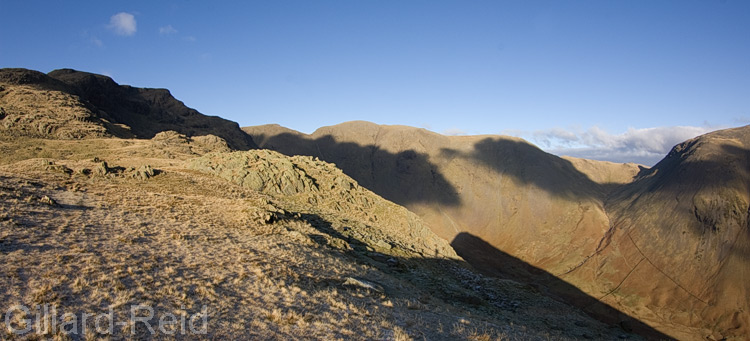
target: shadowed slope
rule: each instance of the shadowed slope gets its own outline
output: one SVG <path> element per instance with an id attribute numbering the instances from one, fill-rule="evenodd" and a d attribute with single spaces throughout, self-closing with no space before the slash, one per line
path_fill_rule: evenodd
<path id="1" fill-rule="evenodd" d="M 425 148 L 419 143 L 400 144 L 396 146 L 380 143 L 377 131 L 372 129 L 371 123 L 355 122 L 343 129 L 332 131 L 321 128 L 311 135 L 307 135 L 275 125 L 242 128 L 255 139 L 262 141 L 260 145 L 264 148 L 272 149 L 287 155 L 309 155 L 334 163 L 348 175 L 355 179 L 363 186 L 390 200 L 403 205 L 436 203 L 441 205 L 454 206 L 459 205 L 460 201 L 453 187 L 440 172 L 437 166 L 430 161 Z"/>
<path id="2" fill-rule="evenodd" d="M 124 138 L 150 138 L 162 131 L 173 130 L 188 136 L 215 135 L 225 139 L 231 148 L 244 150 L 257 147 L 250 137 L 241 131 L 236 123 L 217 117 L 207 116 L 187 107 L 164 89 L 137 88 L 118 84 L 106 76 L 66 69 L 52 71 L 47 75 L 36 71 L 21 69 L 0 69 L 0 118 L 3 122 L 2 127 L 9 134 L 22 136 L 69 138 L 99 137 L 108 135 Z"/>
<path id="3" fill-rule="evenodd" d="M 670 338 L 666 335 L 656 330 L 644 323 L 607 305 L 596 298 L 589 295 L 572 285 L 543 270 L 532 266 L 525 262 L 498 249 L 479 238 L 468 233 L 460 233 L 452 240 L 451 245 L 461 257 L 486 275 L 502 278 L 506 278 L 529 283 L 538 290 L 552 296 L 558 297 L 574 304 L 588 313 L 598 317 L 609 323 L 618 325 L 628 331 L 633 331 L 650 339 L 665 340 Z"/>

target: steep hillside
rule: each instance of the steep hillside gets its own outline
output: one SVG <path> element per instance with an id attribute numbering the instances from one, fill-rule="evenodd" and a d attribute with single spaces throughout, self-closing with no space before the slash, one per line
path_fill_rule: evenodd
<path id="1" fill-rule="evenodd" d="M 250 137 L 242 132 L 236 123 L 216 117 L 207 116 L 187 107 L 164 89 L 137 88 L 118 84 L 106 76 L 66 69 L 52 71 L 48 75 L 35 71 L 23 69 L 0 69 L 0 127 L 5 133 L 20 136 L 63 138 L 78 138 L 112 136 L 124 138 L 150 138 L 161 131 L 172 130 L 191 136 L 212 134 L 224 138 L 231 148 L 245 150 L 257 147 Z"/>
<path id="2" fill-rule="evenodd" d="M 2 338 L 125 339 L 314 339 L 440 340 L 638 338 L 592 319 L 579 310 L 546 297 L 527 285 L 478 275 L 416 215 L 368 191 L 331 164 L 309 157 L 289 157 L 267 150 L 226 151 L 226 143 L 215 137 L 188 137 L 175 132 L 162 132 L 150 140 L 99 139 L 63 140 L 0 137 L 0 261 L 0 306 L 13 327 L 3 329 Z M 28 326 L 44 315 L 43 305 L 55 306 L 54 318 L 70 313 L 54 325 Z M 105 314 L 111 310 L 116 325 L 97 329 L 96 320 L 83 314 Z M 186 317 L 187 323 L 160 323 L 171 316 Z M 132 322 L 133 306 L 145 320 Z M 30 308 L 30 315 L 9 307 L 18 305 Z M 30 327 L 25 335 L 12 333 Z"/>
<path id="3" fill-rule="evenodd" d="M 265 147 L 290 155 L 312 155 L 335 164 L 365 187 L 419 214 L 443 238 L 451 240 L 461 232 L 471 233 L 513 256 L 553 273 L 563 273 L 576 265 L 586 256 L 594 252 L 598 242 L 609 226 L 609 220 L 603 209 L 603 200 L 612 188 L 628 180 L 638 172 L 637 166 L 609 164 L 605 167 L 590 161 L 569 161 L 546 153 L 521 139 L 497 136 L 445 136 L 422 129 L 398 126 L 380 126 L 365 122 L 352 122 L 321 128 L 309 136 L 265 126 L 243 128 Z"/>
<path id="4" fill-rule="evenodd" d="M 646 321 L 682 339 L 697 338 L 684 325 L 700 329 L 698 333 L 717 339 L 725 337 L 742 337 L 750 334 L 750 256 L 750 130 L 749 126 L 707 134 L 675 146 L 665 159 L 611 196 L 606 206 L 613 223 L 597 253 L 578 268 L 562 277 L 591 293 L 598 293 L 603 301 L 639 316 Z"/>
<path id="5" fill-rule="evenodd" d="M 118 129 L 105 116 L 97 113 L 95 108 L 87 104 L 78 97 L 70 93 L 66 85 L 40 72 L 18 69 L 1 69 L 0 74 L 0 130 L 4 135 L 42 137 L 69 139 L 118 135 L 123 135 L 122 128 L 120 134 L 112 134 Z"/>
<path id="6" fill-rule="evenodd" d="M 265 146 L 289 154 L 313 155 L 334 163 L 361 184 L 421 215 L 440 236 L 451 241 L 458 254 L 489 274 L 532 282 L 609 321 L 620 321 L 626 328 L 643 329 L 640 321 L 681 339 L 740 337 L 747 332 L 748 312 L 745 246 L 750 240 L 748 225 L 748 127 L 713 133 L 677 146 L 666 159 L 652 169 L 632 164 L 621 164 L 552 156 L 520 139 L 496 136 L 448 137 L 415 128 L 396 126 L 380 126 L 364 122 L 352 122 L 320 129 L 310 135 L 264 126 L 242 128 Z"/>

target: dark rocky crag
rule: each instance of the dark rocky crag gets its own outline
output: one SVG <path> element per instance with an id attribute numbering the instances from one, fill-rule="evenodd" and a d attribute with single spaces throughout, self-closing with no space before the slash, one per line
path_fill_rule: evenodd
<path id="1" fill-rule="evenodd" d="M 0 69 L 0 103 L 2 122 L 0 129 L 5 129 L 8 134 L 22 136 L 64 138 L 79 138 L 113 136 L 123 138 L 151 138 L 161 131 L 172 130 L 190 136 L 213 135 L 223 138 L 232 149 L 245 150 L 258 147 L 250 137 L 241 131 L 237 123 L 213 116 L 206 116 L 186 106 L 164 89 L 140 88 L 117 84 L 110 77 L 67 69 L 55 70 L 48 74 L 24 69 Z"/>

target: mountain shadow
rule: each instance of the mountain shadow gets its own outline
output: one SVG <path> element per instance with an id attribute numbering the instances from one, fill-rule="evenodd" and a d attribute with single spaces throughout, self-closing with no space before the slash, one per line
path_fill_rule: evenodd
<path id="1" fill-rule="evenodd" d="M 494 170 L 498 175 L 511 177 L 518 182 L 524 185 L 530 185 L 544 190 L 551 195 L 570 200 L 593 199 L 604 200 L 608 194 L 622 185 L 622 181 L 614 182 L 599 175 L 600 181 L 592 180 L 599 174 L 587 174 L 576 168 L 574 164 L 570 161 L 543 151 L 537 147 L 520 139 L 486 137 L 473 144 L 473 151 L 469 152 L 446 148 L 440 149 L 440 155 L 445 158 L 460 158 L 477 162 Z"/>
<path id="2" fill-rule="evenodd" d="M 671 340 L 672 338 L 664 334 L 642 322 L 610 306 L 583 292 L 574 286 L 539 268 L 533 266 L 496 248 L 478 237 L 466 232 L 457 235 L 451 243 L 456 253 L 479 271 L 488 276 L 509 279 L 531 285 L 541 292 L 578 307 L 592 316 L 608 324 L 617 324 L 626 331 L 636 333 L 653 340 Z"/>
<path id="3" fill-rule="evenodd" d="M 306 222 L 319 233 L 307 235 L 321 247 L 325 247 L 329 239 L 345 241 L 350 248 L 337 251 L 359 263 L 365 263 L 384 274 L 404 280 L 397 286 L 380 283 L 367 279 L 366 281 L 380 289 L 364 289 L 345 285 L 345 291 L 357 295 L 382 295 L 396 304 L 407 304 L 418 293 L 422 292 L 421 300 L 439 300 L 472 312 L 476 310 L 493 316 L 514 315 L 513 320 L 536 319 L 535 324 L 525 326 L 531 333 L 546 332 L 550 326 L 568 337 L 577 338 L 597 338 L 604 339 L 616 337 L 631 338 L 630 333 L 637 334 L 649 339 L 666 340 L 671 338 L 605 305 L 590 308 L 608 315 L 600 316 L 582 309 L 595 319 L 609 326 L 609 335 L 595 335 L 586 330 L 588 325 L 573 314 L 560 325 L 548 320 L 548 316 L 535 314 L 536 309 L 524 310 L 524 306 L 536 306 L 537 302 L 525 301 L 518 287 L 504 293 L 502 288 L 487 285 L 490 281 L 479 279 L 462 270 L 473 268 L 482 272 L 490 278 L 510 279 L 526 283 L 530 278 L 519 279 L 520 270 L 527 270 L 537 278 L 544 275 L 551 277 L 543 284 L 569 290 L 569 295 L 578 294 L 577 303 L 597 304 L 596 300 L 548 274 L 506 254 L 485 243 L 480 239 L 469 234 L 462 234 L 457 237 L 453 246 L 468 247 L 473 255 L 482 258 L 488 257 L 497 261 L 498 267 L 514 275 L 506 276 L 493 270 L 485 271 L 463 260 L 435 257 L 401 257 L 368 249 L 368 243 L 352 235 L 339 232 L 333 224 L 317 214 L 288 212 L 282 219 L 300 219 Z M 298 285 L 317 291 L 325 291 L 332 287 L 341 287 L 341 279 L 301 277 Z M 580 305 L 566 302 L 538 285 L 531 284 L 530 294 L 561 302 L 580 309 Z M 505 335 L 512 338 L 524 338 L 528 335 Z M 424 297 L 424 292 L 429 292 L 429 298 Z M 412 285 L 420 289 L 409 289 Z M 607 320 L 601 316 L 613 317 Z"/>
<path id="4" fill-rule="evenodd" d="M 571 201 L 586 199 L 604 200 L 607 195 L 624 184 L 633 180 L 639 169 L 635 164 L 624 165 L 612 163 L 581 160 L 590 164 L 586 172 L 569 160 L 545 152 L 533 145 L 520 139 L 508 137 L 465 136 L 449 137 L 415 128 L 411 131 L 401 127 L 379 126 L 371 123 L 350 122 L 327 128 L 325 132 L 308 135 L 278 126 L 243 127 L 261 147 L 278 151 L 286 155 L 306 155 L 318 157 L 328 162 L 336 163 L 346 174 L 356 179 L 359 183 L 386 198 L 402 205 L 417 203 L 436 203 L 448 206 L 462 205 L 460 187 L 465 187 L 477 179 L 467 179 L 468 176 L 492 177 L 505 176 L 514 179 L 516 184 L 523 186 L 528 185 L 544 190 L 551 195 Z M 477 173 L 476 165 L 484 166 L 495 173 Z M 641 171 L 648 170 L 640 166 Z"/>
<path id="5" fill-rule="evenodd" d="M 346 174 L 354 179 L 362 186 L 369 189 L 388 200 L 402 205 L 419 204 L 436 204 L 448 206 L 459 206 L 461 201 L 455 187 L 451 185 L 435 164 L 429 161 L 429 155 L 409 149 L 394 153 L 373 145 L 362 145 L 351 142 L 337 142 L 333 136 L 327 135 L 312 139 L 300 134 L 283 133 L 270 136 L 262 134 L 253 136 L 260 142 L 262 148 L 267 148 L 289 156 L 302 155 L 317 157 L 327 162 L 334 163 Z"/>

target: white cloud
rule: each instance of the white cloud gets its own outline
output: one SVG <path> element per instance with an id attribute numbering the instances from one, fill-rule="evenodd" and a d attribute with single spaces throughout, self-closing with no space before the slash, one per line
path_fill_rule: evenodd
<path id="1" fill-rule="evenodd" d="M 540 144 L 544 147 L 551 147 L 558 144 L 565 145 L 569 145 L 576 142 L 580 139 L 576 133 L 560 128 L 554 128 L 549 130 L 543 131 L 535 131 L 532 135 L 535 141 Z"/>
<path id="2" fill-rule="evenodd" d="M 116 35 L 127 36 L 131 36 L 135 34 L 137 30 L 137 24 L 134 15 L 129 13 L 121 12 L 114 15 L 110 18 L 110 23 L 108 26 L 108 28 L 114 31 Z"/>
<path id="3" fill-rule="evenodd" d="M 598 127 L 593 127 L 585 131 L 575 130 L 569 130 L 558 128 L 533 132 L 531 136 L 531 140 L 549 152 L 559 155 L 565 155 L 584 158 L 617 162 L 634 162 L 651 166 L 663 158 L 673 146 L 684 141 L 717 129 L 716 127 L 675 126 L 673 127 L 661 127 L 638 129 L 631 128 L 620 134 L 611 134 Z"/>
<path id="4" fill-rule="evenodd" d="M 166 25 L 168 26 L 160 27 L 159 30 L 159 34 L 162 35 L 169 35 L 174 34 L 178 32 L 172 25 Z"/>

